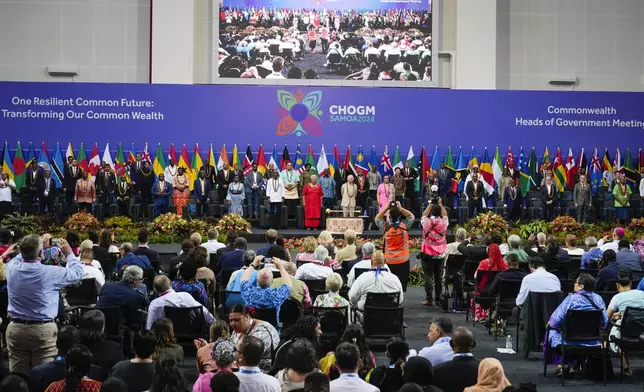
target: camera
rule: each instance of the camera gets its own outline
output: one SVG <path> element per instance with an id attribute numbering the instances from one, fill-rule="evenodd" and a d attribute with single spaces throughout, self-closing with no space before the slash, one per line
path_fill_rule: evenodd
<path id="1" fill-rule="evenodd" d="M 51 245 L 53 246 L 60 247 L 62 244 L 62 239 L 60 238 L 53 238 L 51 241 Z"/>
<path id="2" fill-rule="evenodd" d="M 395 201 L 391 201 L 389 204 L 389 208 L 392 208 L 397 207 L 397 202 Z"/>
<path id="3" fill-rule="evenodd" d="M 438 193 L 436 192 L 431 192 L 429 196 L 430 204 L 431 204 L 435 205 L 439 203 L 440 199 L 440 197 Z"/>

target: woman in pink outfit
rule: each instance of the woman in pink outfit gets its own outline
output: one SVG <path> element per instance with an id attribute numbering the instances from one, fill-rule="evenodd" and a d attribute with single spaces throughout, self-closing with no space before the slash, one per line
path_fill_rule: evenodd
<path id="1" fill-rule="evenodd" d="M 386 174 L 383 178 L 383 183 L 380 184 L 377 190 L 377 196 L 379 208 L 379 211 L 383 210 L 388 203 L 395 200 L 395 190 L 393 184 L 390 183 L 390 176 Z"/>

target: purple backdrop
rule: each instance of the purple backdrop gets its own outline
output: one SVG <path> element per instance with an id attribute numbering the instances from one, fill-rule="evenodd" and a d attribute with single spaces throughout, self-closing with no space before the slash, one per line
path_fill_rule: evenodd
<path id="1" fill-rule="evenodd" d="M 504 153 L 510 145 L 517 155 L 521 145 L 528 151 L 533 145 L 540 154 L 548 144 L 552 156 L 556 147 L 577 149 L 607 148 L 613 153 L 616 148 L 637 150 L 644 142 L 644 93 L 596 92 L 478 91 L 398 88 L 321 87 L 303 88 L 292 86 L 172 85 L 1 82 L 0 87 L 0 134 L 13 149 L 19 139 L 25 147 L 31 141 L 37 147 L 43 139 L 51 149 L 57 140 L 64 144 L 71 141 L 76 148 L 82 140 L 88 146 L 98 141 L 100 149 L 109 141 L 114 149 L 120 141 L 126 148 L 133 141 L 138 147 L 148 142 L 153 151 L 159 141 L 166 150 L 172 141 L 178 145 L 185 142 L 190 150 L 196 141 L 205 149 L 211 141 L 217 151 L 223 142 L 231 149 L 234 142 L 243 149 L 249 142 L 255 151 L 262 142 L 267 150 L 287 143 L 292 153 L 299 142 L 304 147 L 310 142 L 316 154 L 324 143 L 328 153 L 336 142 L 342 153 L 348 144 L 364 146 L 367 155 L 373 143 L 380 152 L 387 143 L 392 154 L 395 145 L 400 145 L 403 155 L 411 143 L 417 151 L 425 144 L 431 154 L 434 145 L 438 145 L 442 154 L 450 144 L 455 155 L 459 145 L 468 155 L 472 144 L 480 155 L 486 145 L 492 150 L 497 144 Z"/>
<path id="2" fill-rule="evenodd" d="M 328 9 L 417 9 L 428 10 L 430 0 L 331 0 L 231 0 L 223 0 L 223 6 L 241 7 L 245 8 L 252 7 L 284 8 L 293 9 L 307 8 Z"/>

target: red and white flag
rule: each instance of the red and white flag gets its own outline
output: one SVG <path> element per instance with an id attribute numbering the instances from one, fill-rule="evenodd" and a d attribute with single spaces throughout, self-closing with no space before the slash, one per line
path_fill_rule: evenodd
<path id="1" fill-rule="evenodd" d="M 576 175 L 578 168 L 577 163 L 573 155 L 571 148 L 569 148 L 569 152 L 566 160 L 565 167 L 566 169 L 567 181 L 566 181 L 568 186 L 573 186 L 574 184 L 575 175 Z"/>
<path id="2" fill-rule="evenodd" d="M 100 160 L 98 148 L 97 144 L 95 143 L 92 151 L 91 158 L 90 158 L 88 166 L 89 172 L 91 176 L 95 176 L 99 170 L 101 161 Z"/>

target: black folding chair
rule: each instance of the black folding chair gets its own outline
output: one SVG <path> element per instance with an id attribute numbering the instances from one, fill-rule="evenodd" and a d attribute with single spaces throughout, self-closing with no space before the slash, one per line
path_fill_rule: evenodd
<path id="1" fill-rule="evenodd" d="M 165 306 L 164 309 L 164 316 L 172 321 L 176 339 L 183 346 L 193 346 L 193 339 L 203 338 L 207 336 L 207 325 L 204 319 L 203 307 L 199 306 L 182 308 Z"/>
<path id="2" fill-rule="evenodd" d="M 105 276 L 106 280 L 111 281 L 115 280 L 116 263 L 116 259 L 111 257 L 106 258 L 108 259 L 104 259 L 98 260 L 101 265 L 101 267 Z"/>
<path id="3" fill-rule="evenodd" d="M 561 291 L 566 294 L 574 293 L 574 286 L 575 280 L 571 279 L 560 279 Z"/>
<path id="4" fill-rule="evenodd" d="M 326 279 L 306 280 L 302 279 L 302 282 L 304 282 L 308 288 L 310 293 L 311 301 L 314 303 L 317 296 L 326 293 Z"/>
<path id="5" fill-rule="evenodd" d="M 578 275 L 583 273 L 588 274 L 596 278 L 599 270 L 597 269 L 583 269 L 579 268 L 577 272 L 578 272 Z"/>
<path id="6" fill-rule="evenodd" d="M 621 325 L 612 320 L 609 321 L 612 328 L 620 329 L 620 338 L 607 334 L 607 343 L 614 343 L 623 354 L 635 352 L 640 353 L 644 353 L 644 341 L 639 338 L 644 332 L 644 308 L 627 307 L 621 319 Z M 623 382 L 623 356 L 620 354 L 620 382 Z M 606 344 L 606 356 L 608 356 L 609 344 Z"/>
<path id="7" fill-rule="evenodd" d="M 270 323 L 274 327 L 279 331 L 279 326 L 277 320 L 277 312 L 275 308 L 257 308 L 256 306 L 254 313 L 254 318 Z"/>
<path id="8" fill-rule="evenodd" d="M 144 282 L 149 293 L 153 293 L 154 289 L 153 288 L 153 284 L 156 273 L 154 269 L 150 268 L 144 268 L 143 271 L 143 282 Z"/>
<path id="9" fill-rule="evenodd" d="M 354 268 L 354 282 L 356 281 L 361 274 L 370 270 L 371 269 L 365 268 Z"/>
<path id="10" fill-rule="evenodd" d="M 321 327 L 322 333 L 320 337 L 320 343 L 325 350 L 326 351 L 333 351 L 340 341 L 348 323 L 348 306 L 343 307 L 313 307 L 312 310 L 313 316 L 318 319 Z"/>
<path id="11" fill-rule="evenodd" d="M 303 309 L 300 303 L 294 300 L 287 298 L 281 306 L 280 309 L 280 322 L 282 325 L 282 329 L 285 329 L 295 324 L 299 318 L 303 317 Z"/>
<path id="12" fill-rule="evenodd" d="M 483 270 L 479 270 L 475 279 L 474 289 L 472 291 L 468 291 L 467 303 L 469 304 L 471 299 L 475 304 L 479 304 L 484 308 L 489 309 L 492 305 L 494 298 L 489 295 L 488 290 L 495 278 L 501 271 Z M 476 321 L 475 312 L 475 306 L 471 306 L 472 318 L 473 327 Z M 466 315 L 466 323 L 468 320 L 468 312 Z"/>
<path id="13" fill-rule="evenodd" d="M 497 321 L 502 317 L 508 317 L 512 315 L 512 311 L 516 304 L 516 298 L 520 290 L 522 280 L 508 280 L 502 279 L 499 281 L 495 303 L 495 308 L 492 316 L 492 325 L 497 325 Z M 494 338 L 496 342 L 498 338 L 498 333 L 494 333 Z"/>
<path id="14" fill-rule="evenodd" d="M 392 293 L 378 293 L 368 292 L 365 301 L 365 307 L 369 306 L 373 308 L 397 308 L 399 305 L 400 292 Z M 353 315 L 353 320 L 356 321 L 358 313 L 363 313 L 364 311 L 359 309 L 356 307 L 352 307 Z"/>
<path id="15" fill-rule="evenodd" d="M 392 337 L 399 337 L 404 340 L 405 339 L 404 312 L 404 308 L 399 306 L 393 307 L 381 307 L 365 305 L 363 312 L 363 326 L 365 338 L 378 339 L 384 339 L 388 340 Z"/>
<path id="16" fill-rule="evenodd" d="M 95 305 L 97 301 L 98 291 L 97 293 L 96 280 L 93 278 L 89 279 L 83 279 L 79 285 L 71 286 L 67 287 L 66 292 L 66 300 L 70 306 L 91 305 Z"/>

